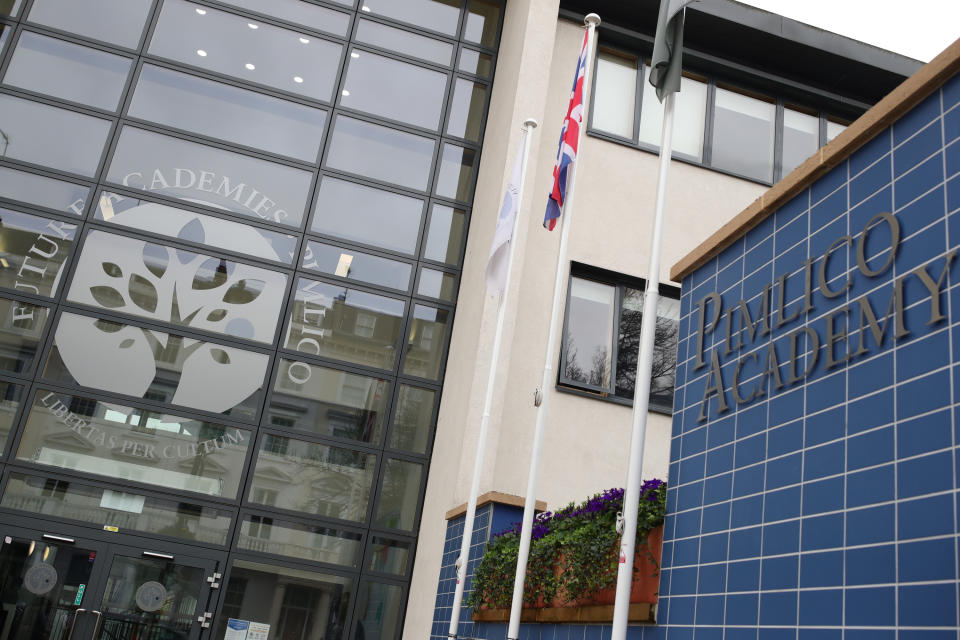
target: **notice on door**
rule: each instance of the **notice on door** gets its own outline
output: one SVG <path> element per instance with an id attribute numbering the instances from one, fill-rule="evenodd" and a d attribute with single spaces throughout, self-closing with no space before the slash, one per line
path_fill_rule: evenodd
<path id="1" fill-rule="evenodd" d="M 265 623 L 254 622 L 229 618 L 227 622 L 227 629 L 223 640 L 269 640 L 270 625 Z"/>

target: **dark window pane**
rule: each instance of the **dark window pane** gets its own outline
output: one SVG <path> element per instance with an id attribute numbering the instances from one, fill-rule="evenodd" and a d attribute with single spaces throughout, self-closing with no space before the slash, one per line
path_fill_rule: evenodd
<path id="1" fill-rule="evenodd" d="M 318 637 L 327 640 L 344 640 L 343 626 L 349 609 L 352 582 L 350 578 L 301 569 L 257 563 L 234 559 L 225 591 L 215 638 L 222 639 L 226 636 L 228 618 L 259 621 L 271 627 L 270 639 L 283 638 L 303 639 Z M 312 636 L 318 629 L 323 631 L 322 635 Z"/>
<path id="2" fill-rule="evenodd" d="M 129 48 L 137 48 L 152 3 L 151 0 L 35 0 L 27 19 L 38 23 Z"/>
<path id="3" fill-rule="evenodd" d="M 91 176 L 95 174 L 111 123 L 102 119 L 7 95 L 0 95 L 0 152 L 0 156 L 42 165 L 85 176 Z M 66 139 L 71 144 L 63 144 Z"/>
<path id="4" fill-rule="evenodd" d="M 25 372 L 31 368 L 38 349 L 39 342 L 48 317 L 48 308 L 0 297 L 0 349 L 0 370 L 18 373 Z"/>
<path id="5" fill-rule="evenodd" d="M 14 384 L 9 382 L 0 382 L 0 457 L 5 450 L 7 439 L 12 429 L 16 414 L 22 402 L 23 396 L 23 386 Z"/>
<path id="6" fill-rule="evenodd" d="M 772 181 L 773 167 L 775 104 L 718 87 L 716 91 L 716 102 L 713 128 L 712 163 L 714 167 L 724 169 L 746 177 L 768 182 Z"/>
<path id="7" fill-rule="evenodd" d="M 491 48 L 495 47 L 500 16 L 500 3 L 487 0 L 470 0 L 463 36 L 464 40 L 477 43 Z"/>
<path id="8" fill-rule="evenodd" d="M 413 529 L 417 512 L 423 468 L 423 465 L 395 459 L 388 459 L 380 489 L 378 507 L 373 521 L 374 526 L 409 531 Z"/>
<path id="9" fill-rule="evenodd" d="M 391 18 L 452 36 L 456 34 L 458 26 L 460 11 L 460 0 L 361 0 L 360 6 L 362 11 Z"/>
<path id="10" fill-rule="evenodd" d="M 454 301 L 456 282 L 456 277 L 452 274 L 423 267 L 420 271 L 420 277 L 417 290 L 418 295 L 435 298 L 450 302 Z"/>
<path id="11" fill-rule="evenodd" d="M 423 191 L 427 189 L 435 146 L 435 142 L 430 139 L 382 126 L 338 115 L 335 121 L 330 139 L 330 147 L 326 162 L 333 168 Z"/>
<path id="12" fill-rule="evenodd" d="M 358 593 L 358 603 L 356 611 L 357 621 L 353 639 L 378 640 L 393 640 L 398 634 L 404 609 L 403 589 L 398 585 L 377 583 L 365 580 L 361 583 Z"/>
<path id="13" fill-rule="evenodd" d="M 313 355 L 389 370 L 395 365 L 397 343 L 401 337 L 405 305 L 403 301 L 330 284 L 307 280 L 300 278 L 288 321 L 285 347 Z"/>
<path id="14" fill-rule="evenodd" d="M 375 470 L 376 456 L 348 449 L 276 436 L 285 445 L 283 453 L 276 453 L 261 445 L 251 483 L 249 500 L 279 508 L 327 517 L 353 521 L 365 521 Z"/>
<path id="15" fill-rule="evenodd" d="M 444 144 L 440 161 L 440 166 L 434 190 L 436 194 L 442 197 L 468 202 L 471 198 L 473 185 L 473 172 L 476 159 L 476 151 L 449 144 Z"/>
<path id="16" fill-rule="evenodd" d="M 117 491 L 71 481 L 60 481 L 44 477 L 12 473 L 3 495 L 1 506 L 31 513 L 91 523 L 103 527 L 115 527 L 124 533 L 132 531 L 151 533 L 218 545 L 225 545 L 231 519 L 227 512 L 196 504 L 163 499 L 133 493 Z M 51 484 L 56 488 L 49 491 Z"/>
<path id="17" fill-rule="evenodd" d="M 416 249 L 423 209 L 423 201 L 416 198 L 330 177 L 323 176 L 318 193 L 311 229 L 318 233 L 413 255 Z"/>
<path id="18" fill-rule="evenodd" d="M 82 215 L 89 192 L 88 187 L 7 167 L 0 167 L 0 193 L 2 197 L 44 207 L 71 214 Z"/>
<path id="19" fill-rule="evenodd" d="M 285 234 L 179 208 L 129 197 L 110 192 L 102 192 L 95 213 L 96 220 L 158 234 L 184 241 L 197 243 L 254 257 L 291 264 L 296 250 L 297 239 L 294 235 Z"/>
<path id="20" fill-rule="evenodd" d="M 111 111 L 116 110 L 131 64 L 130 59 L 33 33 L 24 31 L 19 39 L 10 64 L 4 76 L 4 83 L 71 101 L 85 104 Z"/>
<path id="21" fill-rule="evenodd" d="M 439 127 L 447 78 L 446 74 L 364 51 L 355 49 L 351 52 L 340 100 L 342 106 L 436 131 Z"/>
<path id="22" fill-rule="evenodd" d="M 450 311 L 421 305 L 415 305 L 412 324 L 410 328 L 406 355 L 403 368 L 403 374 L 416 376 L 439 381 L 444 347 L 449 328 L 450 318 Z"/>
<path id="23" fill-rule="evenodd" d="M 242 521 L 237 542 L 237 548 L 251 551 L 285 556 L 312 561 L 356 567 L 359 562 L 359 555 L 362 538 L 360 534 L 324 527 L 310 526 L 295 522 L 250 514 Z"/>
<path id="24" fill-rule="evenodd" d="M 563 348 L 563 371 L 560 377 L 566 381 L 583 384 L 603 390 L 610 389 L 611 351 L 613 343 L 613 325 L 615 287 L 573 276 L 570 286 L 570 294 Z"/>
<path id="25" fill-rule="evenodd" d="M 17 459 L 117 479 L 136 481 L 154 486 L 201 493 L 206 495 L 233 498 L 237 495 L 251 433 L 244 430 L 92 399 L 82 398 L 86 410 L 80 413 L 70 408 L 78 398 L 68 394 L 40 389 L 37 393 L 18 448 Z"/>
<path id="26" fill-rule="evenodd" d="M 394 413 L 389 446 L 394 449 L 400 449 L 421 454 L 426 453 L 432 429 L 431 425 L 436 394 L 433 390 L 415 387 L 405 384 L 401 384 L 398 390 Z"/>
<path id="27" fill-rule="evenodd" d="M 128 108 L 129 115 L 177 128 L 313 163 L 317 161 L 326 115 L 322 110 L 151 65 L 143 65 L 134 95 Z"/>
<path id="28" fill-rule="evenodd" d="M 679 300 L 661 295 L 658 300 L 658 315 L 655 332 L 655 342 L 652 367 L 650 404 L 661 409 L 671 410 L 675 377 L 677 344 L 679 323 Z M 638 352 L 640 340 L 643 300 L 643 293 L 634 289 L 624 288 L 619 325 L 617 356 L 616 396 L 633 399 L 635 386 Z"/>
<path id="29" fill-rule="evenodd" d="M 458 66 L 458 70 L 485 78 L 489 78 L 492 74 L 492 57 L 490 54 L 482 53 L 471 49 L 461 48 Z"/>
<path id="30" fill-rule="evenodd" d="M 375 536 L 371 540 L 372 551 L 367 569 L 375 572 L 396 574 L 401 576 L 406 575 L 408 559 L 411 553 L 412 543 Z"/>
<path id="31" fill-rule="evenodd" d="M 449 66 L 454 48 L 452 44 L 368 20 L 362 20 L 358 23 L 355 40 L 438 64 Z"/>
<path id="32" fill-rule="evenodd" d="M 354 250 L 312 241 L 309 241 L 305 250 L 301 266 L 304 269 L 359 282 L 374 284 L 404 291 L 408 290 L 413 267 L 408 263 L 388 259 Z"/>
<path id="33" fill-rule="evenodd" d="M 93 230 L 86 236 L 68 295 L 70 301 L 122 312 L 181 327 L 188 327 L 266 343 L 273 343 L 287 281 L 285 274 L 133 238 Z"/>
<path id="34" fill-rule="evenodd" d="M 149 49 L 150 53 L 252 82 L 326 101 L 331 99 L 343 46 L 319 38 L 180 0 L 165 0 Z"/>
<path id="35" fill-rule="evenodd" d="M 783 154 L 782 165 L 782 175 L 785 176 L 809 157 L 819 148 L 819 118 L 788 108 L 784 108 Z"/>
<path id="36" fill-rule="evenodd" d="M 0 248 L 0 286 L 46 297 L 54 297 L 64 274 L 64 268 L 75 238 L 77 225 L 0 208 Z"/>
<path id="37" fill-rule="evenodd" d="M 387 380 L 337 370 L 303 362 L 281 359 L 274 385 L 274 391 L 268 411 L 268 419 L 270 423 L 323 436 L 353 440 L 379 445 L 385 427 L 390 385 Z"/>
<path id="38" fill-rule="evenodd" d="M 427 236 L 423 253 L 423 258 L 453 265 L 459 264 L 461 252 L 463 246 L 466 221 L 466 211 L 438 204 L 433 206 Z"/>
<path id="39" fill-rule="evenodd" d="M 300 25 L 339 36 L 343 37 L 347 35 L 350 19 L 348 14 L 336 11 L 298 0 L 221 0 L 223 3 L 281 19 L 296 25 Z"/>
<path id="40" fill-rule="evenodd" d="M 43 376 L 51 381 L 80 385 L 230 416 L 238 420 L 251 421 L 257 418 L 269 358 L 265 355 L 157 331 L 68 313 L 63 313 L 56 328 L 54 346 L 45 364 Z"/>
<path id="41" fill-rule="evenodd" d="M 214 207 L 297 227 L 302 220 L 312 176 L 310 172 L 244 155 L 126 126 L 121 133 L 107 176 L 109 181 L 128 187 L 155 192 L 183 200 L 208 204 Z"/>
<path id="42" fill-rule="evenodd" d="M 455 83 L 454 89 L 447 121 L 447 133 L 474 142 L 478 142 L 482 132 L 483 118 L 485 111 L 487 92 L 487 86 L 483 84 L 464 79 L 459 77 Z"/>

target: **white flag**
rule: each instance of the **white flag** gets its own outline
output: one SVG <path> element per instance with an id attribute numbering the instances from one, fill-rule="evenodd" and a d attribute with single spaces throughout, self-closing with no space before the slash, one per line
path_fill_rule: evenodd
<path id="1" fill-rule="evenodd" d="M 499 295 L 505 287 L 508 275 L 509 257 L 515 218 L 518 212 L 519 206 L 523 145 L 521 145 L 516 157 L 509 182 L 506 189 L 490 251 L 486 274 L 486 282 L 488 290 L 491 294 Z"/>

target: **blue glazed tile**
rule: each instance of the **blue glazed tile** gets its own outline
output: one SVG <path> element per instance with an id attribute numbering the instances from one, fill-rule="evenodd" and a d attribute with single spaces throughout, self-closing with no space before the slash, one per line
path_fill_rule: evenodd
<path id="1" fill-rule="evenodd" d="M 757 246 L 766 239 L 773 233 L 775 219 L 773 215 L 768 215 L 749 229 L 745 236 L 747 252 L 753 247 Z"/>
<path id="2" fill-rule="evenodd" d="M 820 257 L 814 273 L 819 274 L 820 264 L 825 253 L 837 239 L 847 233 L 847 217 L 839 214 L 837 218 L 812 231 L 809 244 L 809 256 Z M 831 258 L 828 265 L 831 269 L 826 272 L 828 281 L 840 273 L 846 270 L 846 252 L 841 247 L 831 252 Z M 839 192 L 819 206 L 824 206 L 837 197 L 843 195 L 843 192 Z M 801 264 L 796 264 L 793 269 L 799 268 Z M 834 267 L 843 267 L 839 270 L 834 270 Z"/>
<path id="3" fill-rule="evenodd" d="M 717 288 L 719 292 L 725 292 L 739 284 L 743 276 L 743 264 L 741 259 L 738 259 L 719 272 L 717 276 Z M 739 288 L 738 286 L 736 295 L 739 299 Z"/>
<path id="4" fill-rule="evenodd" d="M 668 640 L 693 640 L 694 628 L 692 627 L 679 627 L 675 626 L 668 629 Z"/>
<path id="5" fill-rule="evenodd" d="M 893 353 L 886 353 L 848 368 L 848 395 L 851 400 L 889 386 L 894 383 L 893 366 Z M 867 342 L 865 346 L 873 343 Z"/>
<path id="6" fill-rule="evenodd" d="M 847 188 L 844 186 L 839 188 L 827 197 L 813 205 L 810 212 L 810 232 L 815 233 L 830 223 L 843 214 L 848 210 L 847 203 Z"/>
<path id="7" fill-rule="evenodd" d="M 761 527 L 754 527 L 752 528 L 739 530 L 730 532 L 730 548 L 729 555 L 730 559 L 745 559 L 759 556 L 761 551 Z"/>
<path id="8" fill-rule="evenodd" d="M 901 238 L 907 238 L 944 216 L 944 206 L 945 190 L 942 185 L 933 189 L 896 212 L 896 216 L 901 226 Z"/>
<path id="9" fill-rule="evenodd" d="M 796 389 L 777 396 L 770 401 L 770 425 L 784 424 L 799 418 L 803 416 L 803 408 L 804 398 L 803 389 Z"/>
<path id="10" fill-rule="evenodd" d="M 725 600 L 724 596 L 701 596 L 697 598 L 696 625 L 715 625 L 722 624 L 723 620 Z"/>
<path id="11" fill-rule="evenodd" d="M 797 594 L 794 590 L 786 592 L 767 592 L 761 593 L 760 604 L 760 625 L 795 625 L 797 618 Z"/>
<path id="12" fill-rule="evenodd" d="M 677 503 L 676 507 L 678 512 L 683 511 L 702 506 L 702 498 L 703 484 L 701 480 L 697 482 L 679 487 L 677 494 Z"/>
<path id="13" fill-rule="evenodd" d="M 806 553 L 801 555 L 800 561 L 799 584 L 803 588 L 838 586 L 843 584 L 843 551 L 831 551 L 820 553 Z"/>
<path id="14" fill-rule="evenodd" d="M 807 189 L 793 197 L 791 200 L 779 208 L 774 215 L 776 228 L 779 229 L 790 223 L 807 211 L 809 206 L 809 190 Z"/>
<path id="15" fill-rule="evenodd" d="M 733 473 L 729 473 L 711 478 L 705 481 L 704 486 L 703 505 L 708 505 L 727 500 L 731 498 Z"/>
<path id="16" fill-rule="evenodd" d="M 775 234 L 775 245 L 777 254 L 781 253 L 786 249 L 800 243 L 808 237 L 808 225 L 809 221 L 807 215 L 798 215 L 789 222 L 779 227 Z"/>
<path id="17" fill-rule="evenodd" d="M 960 172 L 960 144 L 955 140 L 944 150 L 946 171 L 946 177 L 952 177 Z M 951 116 L 950 121 L 955 124 L 960 122 L 960 111 Z"/>
<path id="18" fill-rule="evenodd" d="M 902 175 L 943 146 L 940 122 L 938 121 L 927 126 L 908 141 L 894 149 L 894 169 L 897 176 Z"/>
<path id="19" fill-rule="evenodd" d="M 945 82 L 941 88 L 943 108 L 944 111 L 948 111 L 960 103 L 960 76 L 956 75 Z"/>
<path id="20" fill-rule="evenodd" d="M 905 501 L 901 501 L 898 505 L 898 535 L 900 540 L 941 535 L 954 533 L 953 500 L 949 494 Z"/>
<path id="21" fill-rule="evenodd" d="M 850 175 L 856 175 L 888 153 L 891 149 L 891 141 L 892 137 L 890 129 L 886 129 L 878 134 L 871 140 L 852 154 L 850 158 Z"/>
<path id="22" fill-rule="evenodd" d="M 893 626 L 895 622 L 895 593 L 893 587 L 875 587 L 871 588 L 845 589 L 845 623 L 848 627 L 853 626 Z"/>
<path id="23" fill-rule="evenodd" d="M 943 268 L 942 258 L 931 260 L 931 256 L 936 256 L 946 250 L 946 229 L 945 224 L 943 220 L 935 224 L 907 239 L 902 241 L 898 247 L 895 264 L 898 273 L 904 273 L 917 267 L 931 263 L 927 270 L 936 280 Z M 912 301 L 927 297 L 927 289 L 918 283 L 911 282 L 915 278 L 905 280 L 905 305 Z M 917 329 L 908 324 L 908 328 Z"/>
<path id="24" fill-rule="evenodd" d="M 682 625 L 694 623 L 694 613 L 696 601 L 695 597 L 672 597 L 670 599 L 669 616 L 668 620 L 670 625 Z"/>
<path id="25" fill-rule="evenodd" d="M 893 505 L 884 505 L 870 508 L 854 510 L 846 512 L 846 543 L 851 546 L 891 541 L 894 540 L 895 514 Z"/>
<path id="26" fill-rule="evenodd" d="M 794 484 L 799 483 L 801 479 L 801 471 L 803 460 L 803 453 L 796 453 L 785 457 L 771 460 L 766 463 L 766 490 L 775 489 Z"/>
<path id="27" fill-rule="evenodd" d="M 770 236 L 755 246 L 748 245 L 747 251 L 744 257 L 744 274 L 749 275 L 753 273 L 762 266 L 772 261 L 773 257 L 774 238 Z"/>
<path id="28" fill-rule="evenodd" d="M 952 443 L 951 422 L 951 413 L 948 409 L 915 419 L 903 422 L 899 425 L 897 439 L 897 456 L 903 458 L 950 447 Z"/>
<path id="29" fill-rule="evenodd" d="M 757 623 L 758 607 L 759 603 L 757 594 L 731 594 L 727 596 L 726 609 L 726 625 L 754 625 Z"/>
<path id="30" fill-rule="evenodd" d="M 757 493 L 763 490 L 764 464 L 758 464 L 753 466 L 742 469 L 737 469 L 734 473 L 734 481 L 733 496 L 737 498 Z"/>
<path id="31" fill-rule="evenodd" d="M 744 628 L 728 627 L 725 629 L 724 640 L 757 640 L 757 636 L 758 632 L 756 628 Z"/>
<path id="32" fill-rule="evenodd" d="M 794 555 L 763 559 L 761 567 L 761 590 L 770 590 L 796 588 L 798 583 L 799 567 L 799 555 Z"/>
<path id="33" fill-rule="evenodd" d="M 845 399 L 846 389 L 845 372 L 842 371 L 806 386 L 806 410 L 808 414 L 842 403 Z"/>
<path id="34" fill-rule="evenodd" d="M 774 281 L 773 270 L 773 264 L 771 260 L 764 266 L 754 272 L 747 272 L 742 285 L 742 296 L 744 300 L 754 302 L 753 306 L 758 306 L 758 297 L 770 283 Z"/>
<path id="35" fill-rule="evenodd" d="M 743 591 L 754 591 L 759 588 L 760 570 L 760 560 L 749 560 L 740 562 L 730 562 L 727 566 L 727 585 L 726 589 L 728 593 Z"/>
<path id="36" fill-rule="evenodd" d="M 724 249 L 717 257 L 717 266 L 718 270 L 722 270 L 743 256 L 745 244 L 742 238 L 735 241 L 729 246 Z M 683 286 L 686 290 L 687 285 Z"/>
<path id="37" fill-rule="evenodd" d="M 768 433 L 767 453 L 768 457 L 778 456 L 801 449 L 803 444 L 803 424 L 802 420 L 797 420 L 791 423 L 775 429 L 771 429 Z"/>
<path id="38" fill-rule="evenodd" d="M 955 640 L 956 635 L 954 630 L 940 629 L 900 629 L 899 640 Z"/>
<path id="39" fill-rule="evenodd" d="M 752 437 L 741 440 L 736 443 L 735 458 L 735 467 L 740 468 L 745 467 L 759 462 L 764 459 L 766 444 L 766 439 L 765 434 L 761 433 Z"/>
<path id="40" fill-rule="evenodd" d="M 858 236 L 869 222 L 872 219 L 879 213 L 884 212 L 892 212 L 893 208 L 893 191 L 891 186 L 886 186 L 860 203 L 851 207 L 849 225 L 851 235 Z M 884 164 L 888 161 L 884 160 Z"/>
<path id="41" fill-rule="evenodd" d="M 718 564 L 704 565 L 700 567 L 698 579 L 698 593 L 723 593 L 726 588 L 726 566 L 723 562 Z"/>
<path id="42" fill-rule="evenodd" d="M 700 522 L 701 510 L 694 510 L 678 514 L 676 520 L 676 527 L 674 537 L 678 539 L 691 536 L 695 536 L 700 534 Z"/>
<path id="43" fill-rule="evenodd" d="M 898 597 L 899 624 L 903 626 L 940 626 L 951 627 L 957 625 L 957 606 L 956 583 L 944 584 L 899 586 Z"/>
<path id="44" fill-rule="evenodd" d="M 734 437 L 735 416 L 732 415 L 725 418 L 711 422 L 708 427 L 707 445 L 710 450 L 733 441 Z M 708 470 L 711 465 L 708 458 Z"/>
<path id="45" fill-rule="evenodd" d="M 894 460 L 894 430 L 892 426 L 865 433 L 851 438 L 847 441 L 847 470 L 853 470 L 885 463 Z"/>
<path id="46" fill-rule="evenodd" d="M 894 145 L 899 144 L 925 127 L 941 114 L 940 97 L 939 92 L 935 92 L 913 108 L 906 114 L 900 117 L 893 125 Z"/>
<path id="47" fill-rule="evenodd" d="M 796 486 L 776 491 L 768 492 L 765 497 L 764 512 L 764 521 L 769 522 L 787 519 L 796 517 L 800 515 L 800 501 L 801 491 L 799 486 Z"/>
<path id="48" fill-rule="evenodd" d="M 953 452 L 945 451 L 943 452 L 899 462 L 897 466 L 897 494 L 899 498 L 910 498 L 932 493 L 954 489 Z"/>
<path id="49" fill-rule="evenodd" d="M 798 640 L 841 640 L 843 636 L 843 630 L 839 629 L 809 628 L 800 628 L 798 631 Z M 839 600 L 842 606 L 842 593 Z"/>
<path id="50" fill-rule="evenodd" d="M 811 203 L 816 203 L 822 200 L 824 197 L 833 192 L 843 184 L 847 179 L 847 163 L 843 162 L 811 185 Z"/>
<path id="51" fill-rule="evenodd" d="M 820 516 L 804 517 L 802 521 L 802 550 L 826 549 L 843 546 L 843 513 L 837 513 Z"/>
<path id="52" fill-rule="evenodd" d="M 844 472 L 844 442 L 839 441 L 833 443 L 809 449 L 804 453 L 803 470 L 804 481 L 838 474 Z"/>
<path id="53" fill-rule="evenodd" d="M 938 153 L 895 181 L 894 186 L 894 205 L 897 210 L 910 202 L 944 181 L 943 164 L 943 157 Z"/>
<path id="54" fill-rule="evenodd" d="M 722 640 L 724 629 L 721 627 L 717 627 L 697 626 L 694 631 L 694 640 Z M 698 610 L 698 621 L 699 619 L 699 608 Z"/>
<path id="55" fill-rule="evenodd" d="M 941 371 L 901 385 L 897 387 L 897 418 L 901 420 L 945 406 L 950 403 L 949 371 Z"/>
<path id="56" fill-rule="evenodd" d="M 877 546 L 847 549 L 845 561 L 847 585 L 868 585 L 894 582 L 896 578 L 895 566 L 896 562 L 896 549 L 894 545 Z"/>
<path id="57" fill-rule="evenodd" d="M 889 156 L 884 156 L 881 160 L 855 177 L 850 180 L 850 200 L 851 208 L 877 192 L 892 181 L 892 170 Z"/>
<path id="58" fill-rule="evenodd" d="M 955 545 L 955 539 L 953 537 L 898 544 L 898 562 L 899 582 L 935 581 L 940 580 L 954 580 L 956 576 Z"/>
<path id="59" fill-rule="evenodd" d="M 672 567 L 678 567 L 698 564 L 699 538 L 689 538 L 688 539 L 676 540 L 674 544 L 673 552 Z"/>
<path id="60" fill-rule="evenodd" d="M 711 535 L 705 535 L 700 538 L 700 563 L 720 562 L 725 561 L 727 557 L 728 541 L 728 532 Z"/>
<path id="61" fill-rule="evenodd" d="M 695 566 L 684 568 L 675 568 L 671 571 L 670 594 L 671 596 L 696 594 L 697 585 L 697 576 L 698 568 Z"/>
<path id="62" fill-rule="evenodd" d="M 801 591 L 799 595 L 799 604 L 798 621 L 799 625 L 822 626 L 841 626 L 843 617 L 843 591 L 838 589 L 831 590 Z"/>
<path id="63" fill-rule="evenodd" d="M 847 504 L 848 508 L 889 501 L 894 498 L 894 464 L 884 466 L 847 474 L 846 478 L 847 486 Z"/>
<path id="64" fill-rule="evenodd" d="M 759 494 L 749 497 L 737 499 L 732 502 L 730 525 L 731 528 L 737 528 L 762 523 L 762 513 L 763 495 Z"/>
<path id="65" fill-rule="evenodd" d="M 691 274 L 691 285 L 694 290 L 712 279 L 717 274 L 717 260 L 714 258 L 701 266 Z"/>
<path id="66" fill-rule="evenodd" d="M 790 553 L 795 553 L 799 550 L 800 534 L 800 522 L 796 520 L 767 525 L 763 527 L 763 555 L 776 555 Z"/>
<path id="67" fill-rule="evenodd" d="M 835 477 L 829 479 L 806 483 L 803 488 L 803 515 L 809 515 L 842 509 L 844 505 L 844 477 Z"/>
<path id="68" fill-rule="evenodd" d="M 808 415 L 805 420 L 804 435 L 806 447 L 813 446 L 834 440 L 843 436 L 846 430 L 846 420 L 844 407 L 838 407 L 813 415 Z"/>
<path id="69" fill-rule="evenodd" d="M 706 457 L 703 453 L 681 461 L 680 468 L 679 484 L 686 484 L 704 478 L 704 473 Z M 675 457 L 671 455 L 672 460 Z"/>
<path id="70" fill-rule="evenodd" d="M 703 513 L 701 527 L 701 533 L 706 534 L 726 529 L 729 527 L 730 513 L 730 502 L 719 504 L 703 508 Z"/>
<path id="71" fill-rule="evenodd" d="M 892 630 L 876 630 L 852 629 L 848 628 L 844 630 L 845 632 L 845 640 L 895 640 L 897 631 Z"/>
<path id="72" fill-rule="evenodd" d="M 854 434 L 894 422 L 894 389 L 888 390 L 851 402 L 847 406 L 849 425 L 848 433 Z"/>

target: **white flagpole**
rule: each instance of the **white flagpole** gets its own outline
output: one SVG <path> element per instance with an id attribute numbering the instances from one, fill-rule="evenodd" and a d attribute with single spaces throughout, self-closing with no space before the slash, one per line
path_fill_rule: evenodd
<path id="1" fill-rule="evenodd" d="M 515 254 L 517 234 L 519 224 L 527 165 L 531 144 L 532 130 L 538 126 L 537 121 L 531 118 L 524 121 L 524 136 L 520 175 L 517 197 L 517 210 L 514 219 L 506 270 L 506 281 L 499 299 L 497 320 L 492 348 L 491 360 L 481 420 L 471 486 L 467 507 L 460 553 L 457 562 L 457 579 L 448 632 L 448 638 L 457 639 L 460 613 L 473 530 L 480 479 L 484 461 L 492 402 L 509 289 L 511 272 Z"/>
<path id="2" fill-rule="evenodd" d="M 623 505 L 623 528 L 619 560 L 611 640 L 626 640 L 630 594 L 633 572 L 633 561 L 636 545 L 636 533 L 644 448 L 649 403 L 659 290 L 660 255 L 664 205 L 668 172 L 672 153 L 672 139 L 675 93 L 671 92 L 665 97 L 661 141 L 654 222 L 651 244 L 647 286 L 644 296 L 637 370 L 633 403 L 633 426 L 626 488 Z"/>
<path id="3" fill-rule="evenodd" d="M 522 523 L 507 640 L 518 640 L 526 569 L 528 561 L 536 499 L 537 477 L 543 442 L 543 434 L 549 399 L 552 395 L 551 386 L 554 382 L 552 363 L 554 359 L 559 325 L 559 314 L 566 274 L 567 248 L 572 216 L 577 167 L 581 164 L 583 150 L 580 143 L 584 129 L 587 125 L 587 109 L 589 102 L 590 78 L 593 67 L 593 56 L 596 27 L 600 24 L 600 17 L 592 12 L 583 19 L 588 30 L 587 53 L 583 81 L 583 108 L 581 124 L 578 130 L 578 154 L 573 177 L 566 195 L 562 213 L 562 230 L 555 277 L 555 283 L 543 374 L 535 402 L 538 406 Z"/>

